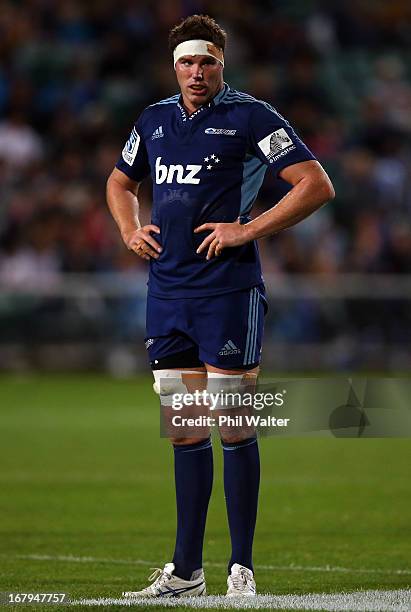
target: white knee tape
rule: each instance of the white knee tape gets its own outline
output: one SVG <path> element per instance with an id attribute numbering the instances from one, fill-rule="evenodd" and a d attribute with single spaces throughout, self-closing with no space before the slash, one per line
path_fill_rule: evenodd
<path id="1" fill-rule="evenodd" d="M 213 372 L 209 372 L 208 377 L 207 392 L 211 395 L 210 399 L 215 409 L 231 408 L 242 406 L 242 395 L 250 383 L 250 379 L 257 379 L 256 373 L 245 372 L 240 374 L 226 374 Z"/>
<path id="2" fill-rule="evenodd" d="M 215 389 L 219 386 L 228 391 L 235 391 L 249 385 L 251 381 L 256 381 L 257 377 L 257 373 L 253 372 L 246 372 L 238 374 L 227 374 L 212 372 L 208 372 L 208 382 L 207 389 Z"/>
<path id="3" fill-rule="evenodd" d="M 160 396 L 162 406 L 173 406 L 173 396 L 176 394 L 186 394 L 188 391 L 186 384 L 182 381 L 182 374 L 195 375 L 201 376 L 201 372 L 185 370 L 169 370 L 166 369 L 162 370 L 154 370 L 153 374 L 155 381 L 153 384 L 153 389 L 156 394 Z"/>
<path id="4" fill-rule="evenodd" d="M 232 391 L 239 391 L 243 378 L 243 374 L 224 374 L 212 372 L 208 372 L 208 380 L 207 389 L 208 391 L 215 390 L 216 392 L 219 390 L 224 390 L 225 392 Z"/>

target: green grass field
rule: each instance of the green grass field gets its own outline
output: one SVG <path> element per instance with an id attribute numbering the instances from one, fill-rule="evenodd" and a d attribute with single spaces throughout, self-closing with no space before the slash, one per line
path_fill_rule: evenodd
<path id="1" fill-rule="evenodd" d="M 173 548 L 175 518 L 171 444 L 159 438 L 159 412 L 149 377 L 120 381 L 101 376 L 0 377 L 0 417 L 1 439 L 0 462 L 0 591 L 29 592 L 67 592 L 73 597 L 118 597 L 123 590 L 132 590 L 145 585 L 150 569 L 170 560 Z M 411 440 L 395 439 L 266 438 L 261 440 L 262 482 L 254 558 L 258 591 L 280 594 L 353 591 L 363 589 L 405 589 L 411 584 L 411 497 L 410 490 Z M 205 567 L 209 594 L 224 593 L 229 544 L 222 485 L 222 451 L 214 440 L 215 483 L 209 514 L 205 545 Z M 104 609 L 121 609 L 113 605 Z"/>

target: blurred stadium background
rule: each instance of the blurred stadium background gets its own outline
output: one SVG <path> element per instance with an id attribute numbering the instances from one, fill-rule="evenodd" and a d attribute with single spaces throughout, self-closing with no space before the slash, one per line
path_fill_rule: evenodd
<path id="1" fill-rule="evenodd" d="M 229 32 L 225 81 L 275 105 L 293 124 L 329 172 L 336 187 L 337 199 L 297 227 L 260 244 L 270 302 L 262 372 L 404 372 L 410 368 L 411 312 L 411 3 L 406 0 L 237 0 L 233 1 L 189 0 L 0 0 L 0 369 L 18 374 L 0 374 L 0 591 L 67 592 L 75 596 L 114 596 L 143 584 L 151 566 L 165 560 L 173 540 L 174 494 L 169 468 L 172 450 L 158 435 L 158 411 L 143 343 L 147 265 L 125 249 L 105 205 L 105 182 L 141 109 L 152 102 L 177 91 L 166 43 L 168 28 L 190 13 L 211 13 Z M 260 592 L 297 593 L 410 588 L 410 544 L 409 439 L 338 440 L 330 438 L 261 438 L 263 477 L 255 556 Z M 221 451 L 215 442 L 216 475 L 206 534 L 205 562 L 209 593 L 224 593 L 224 569 L 229 543 L 225 518 Z M 257 213 L 281 198 L 284 187 L 268 174 L 256 206 Z M 150 219 L 150 186 L 147 181 L 142 196 L 143 220 Z M 118 381 L 107 373 L 131 378 Z M 41 370 L 63 372 L 44 376 Z"/>
<path id="2" fill-rule="evenodd" d="M 0 0 L 0 369 L 18 371 L 34 369 L 99 369 L 122 375 L 148 369 L 143 341 L 147 265 L 125 249 L 105 206 L 105 182 L 138 115 L 145 106 L 177 90 L 166 42 L 168 29 L 186 15 L 205 12 L 214 16 L 229 32 L 225 80 L 235 87 L 270 102 L 290 120 L 326 168 L 336 187 L 337 199 L 298 227 L 260 243 L 270 303 L 263 365 L 270 370 L 331 371 L 358 370 L 396 372 L 408 369 L 410 361 L 411 319 L 411 187 L 411 4 L 405 0 L 334 0 L 270 0 L 223 2 L 203 0 L 165 0 L 156 3 L 143 0 Z M 268 174 L 255 208 L 257 213 L 277 202 L 285 187 Z M 143 189 L 143 219 L 150 219 L 150 184 Z"/>

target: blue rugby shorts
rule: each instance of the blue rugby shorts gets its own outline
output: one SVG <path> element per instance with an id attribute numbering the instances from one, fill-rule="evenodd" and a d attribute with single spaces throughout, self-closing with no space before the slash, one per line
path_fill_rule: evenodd
<path id="1" fill-rule="evenodd" d="M 166 299 L 149 295 L 147 299 L 146 331 L 147 335 L 145 341 L 152 369 L 158 369 L 158 364 L 165 360 L 186 352 L 194 357 L 185 367 L 193 367 L 206 363 L 222 369 L 251 369 L 260 363 L 264 326 L 264 317 L 268 309 L 264 285 L 260 285 L 251 288 L 221 295 L 178 299 Z"/>

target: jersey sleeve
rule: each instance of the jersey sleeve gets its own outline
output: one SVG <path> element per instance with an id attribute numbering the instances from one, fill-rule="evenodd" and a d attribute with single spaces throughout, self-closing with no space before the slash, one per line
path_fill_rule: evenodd
<path id="1" fill-rule="evenodd" d="M 257 103 L 252 106 L 249 117 L 249 146 L 252 152 L 277 175 L 285 167 L 301 162 L 316 159 L 313 154 L 297 135 L 289 123 L 272 107 L 263 103 Z"/>
<path id="2" fill-rule="evenodd" d="M 130 178 L 138 182 L 141 181 L 150 174 L 150 168 L 147 151 L 143 136 L 143 132 L 140 118 L 135 124 L 127 141 L 123 149 L 120 157 L 116 165 L 116 168 L 123 172 Z"/>

